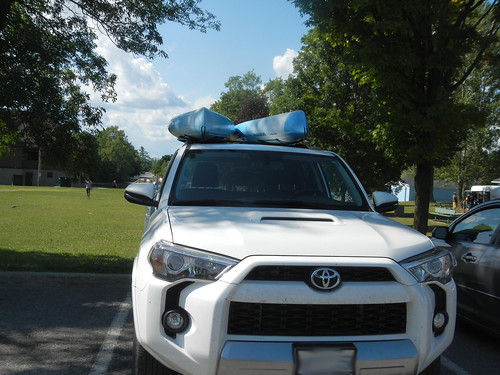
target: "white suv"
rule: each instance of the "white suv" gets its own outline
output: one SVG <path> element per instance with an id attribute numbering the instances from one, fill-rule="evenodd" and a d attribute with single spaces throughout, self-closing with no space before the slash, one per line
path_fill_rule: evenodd
<path id="1" fill-rule="evenodd" d="M 135 331 L 134 354 L 134 374 L 239 375 L 413 374 L 439 374 L 440 355 L 452 341 L 455 321 L 456 291 L 451 275 L 455 261 L 448 251 L 434 247 L 427 237 L 384 217 L 379 212 L 396 209 L 397 199 L 393 195 L 381 192 L 372 193 L 373 205 L 355 175 L 342 159 L 334 153 L 297 147 L 241 143 L 199 143 L 191 139 L 182 146 L 172 158 L 160 189 L 151 184 L 133 184 L 126 189 L 125 196 L 131 202 L 148 206 L 143 237 L 133 267 L 132 284 Z"/>

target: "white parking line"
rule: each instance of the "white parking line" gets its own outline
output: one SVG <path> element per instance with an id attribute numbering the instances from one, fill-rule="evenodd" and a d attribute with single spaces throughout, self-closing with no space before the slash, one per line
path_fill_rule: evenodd
<path id="1" fill-rule="evenodd" d="M 115 346 L 117 345 L 122 328 L 126 321 L 131 308 L 131 295 L 129 292 L 121 304 L 118 312 L 113 320 L 97 356 L 89 373 L 89 375 L 105 375 L 112 359 Z"/>
<path id="2" fill-rule="evenodd" d="M 455 375 L 471 375 L 469 372 L 458 365 L 444 356 L 441 356 L 441 365 L 448 369 L 449 370 Z"/>

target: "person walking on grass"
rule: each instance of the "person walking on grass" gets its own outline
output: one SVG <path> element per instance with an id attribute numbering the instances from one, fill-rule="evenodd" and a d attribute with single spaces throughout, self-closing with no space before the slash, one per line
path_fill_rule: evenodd
<path id="1" fill-rule="evenodd" d="M 89 178 L 88 180 L 85 180 L 86 193 L 87 195 L 88 200 L 90 200 L 90 193 L 92 186 L 92 182 Z"/>

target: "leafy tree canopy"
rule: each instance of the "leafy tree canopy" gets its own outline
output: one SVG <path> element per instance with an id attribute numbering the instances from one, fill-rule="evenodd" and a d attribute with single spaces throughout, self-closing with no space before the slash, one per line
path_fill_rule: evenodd
<path id="1" fill-rule="evenodd" d="M 458 88 L 486 54 L 492 54 L 489 48 L 496 39 L 498 28 L 495 19 L 489 19 L 486 30 L 478 26 L 478 22 L 493 15 L 497 0 L 489 4 L 484 1 L 453 1 L 403 2 L 396 0 L 370 1 L 361 0 L 353 1 L 335 0 L 329 1 L 293 0 L 299 9 L 311 16 L 310 23 L 316 25 L 326 33 L 333 47 L 345 48 L 344 59 L 354 67 L 353 75 L 358 81 L 371 84 L 377 95 L 377 106 L 380 125 L 374 134 L 382 147 L 394 157 L 409 165 L 414 165 L 418 159 L 434 163 L 442 161 L 443 156 L 456 149 L 459 141 L 463 139 L 478 113 L 473 107 L 454 101 L 451 95 Z M 466 56 L 474 52 L 474 59 L 467 61 Z"/>
<path id="2" fill-rule="evenodd" d="M 83 131 L 74 135 L 71 141 L 71 149 L 63 162 L 57 161 L 73 179 L 82 181 L 89 178 L 95 182 L 110 183 L 114 180 L 121 182 L 128 182 L 133 176 L 142 172 L 151 171 L 156 161 L 151 159 L 147 151 L 142 146 L 138 151 L 131 145 L 124 131 L 120 130 L 116 127 L 110 127 L 101 131 L 97 134 L 93 134 Z M 50 157 L 47 161 L 51 163 Z"/>
<path id="3" fill-rule="evenodd" d="M 245 121 L 268 116 L 269 113 L 266 101 L 261 90 L 262 80 L 253 70 L 242 76 L 231 76 L 225 84 L 225 86 L 228 90 L 222 93 L 220 99 L 211 106 L 211 109 L 228 117 L 236 124 Z"/>
<path id="4" fill-rule="evenodd" d="M 0 7 L 0 86 L 0 152 L 21 138 L 26 142 L 53 150 L 55 145 L 65 143 L 71 136 L 85 127 L 94 128 L 100 124 L 104 109 L 91 105 L 89 96 L 80 86 L 85 85 L 99 93 L 104 101 L 116 100 L 114 86 L 117 76 L 107 71 L 107 61 L 95 51 L 98 35 L 105 35 L 124 51 L 150 58 L 168 56 L 161 48 L 163 40 L 156 26 L 169 20 L 203 32 L 210 28 L 219 29 L 220 25 L 213 15 L 199 8 L 199 0 L 150 0 L 146 1 L 126 0 L 121 1 L 103 0 L 2 0 Z"/>
<path id="5" fill-rule="evenodd" d="M 169 163 L 172 157 L 172 155 L 165 155 L 158 159 L 153 160 L 151 171 L 154 175 L 159 176 L 163 176 L 165 173 Z"/>
<path id="6" fill-rule="evenodd" d="M 358 82 L 370 85 L 374 95 L 372 113 L 376 118 L 377 126 L 371 133 L 379 148 L 403 167 L 416 165 L 415 183 L 416 201 L 414 228 L 426 233 L 434 167 L 441 165 L 452 156 L 466 136 L 469 129 L 484 124 L 485 115 L 480 108 L 454 100 L 453 94 L 467 78 L 485 59 L 493 58 L 498 37 L 498 23 L 500 16 L 498 1 L 472 0 L 454 1 L 431 0 L 424 2 L 389 0 L 334 0 L 326 1 L 304 0 L 291 0 L 302 13 L 310 16 L 309 25 L 318 27 L 334 48 L 342 48 L 345 61 L 354 68 L 352 73 Z"/>
<path id="7" fill-rule="evenodd" d="M 98 155 L 100 160 L 99 173 L 97 177 L 98 181 L 111 181 L 115 179 L 119 181 L 127 181 L 130 177 L 140 173 L 142 163 L 139 154 L 128 140 L 123 130 L 119 130 L 118 127 L 113 126 L 105 129 L 100 132 L 97 137 L 98 151 Z"/>
<path id="8" fill-rule="evenodd" d="M 138 152 L 138 154 L 140 162 L 140 168 L 141 172 L 145 172 L 150 171 L 152 166 L 153 162 L 151 158 L 148 153 L 143 146 L 141 146 Z"/>
<path id="9" fill-rule="evenodd" d="M 499 164 L 497 159 L 500 152 L 500 82 L 498 72 L 498 59 L 488 59 L 465 80 L 461 88 L 455 92 L 454 96 L 457 101 L 471 104 L 484 109 L 487 114 L 485 128 L 470 129 L 465 139 L 461 142 L 459 151 L 455 152 L 451 160 L 447 165 L 436 170 L 435 177 L 442 180 L 455 182 L 459 198 L 461 202 L 465 197 L 464 191 L 474 185 L 487 185 L 500 176 Z M 500 52 L 500 48 L 496 47 L 497 56 Z"/>
<path id="10" fill-rule="evenodd" d="M 238 124 L 247 121 L 260 118 L 266 117 L 269 115 L 269 111 L 267 102 L 266 98 L 259 94 L 260 95 L 255 96 L 251 96 L 244 99 L 241 104 L 239 110 L 237 114 L 233 120 L 235 124 Z"/>
<path id="11" fill-rule="evenodd" d="M 76 134 L 72 137 L 71 148 L 62 165 L 64 166 L 66 172 L 75 180 L 83 181 L 88 178 L 94 181 L 98 180 L 100 166 L 99 151 L 99 146 L 96 135 L 83 131 Z"/>
<path id="12" fill-rule="evenodd" d="M 301 39 L 304 45 L 294 61 L 294 76 L 284 81 L 280 79 L 269 82 L 264 90 L 270 100 L 273 113 L 280 113 L 302 108 L 306 113 L 310 130 L 309 139 L 315 146 L 333 151 L 345 158 L 357 173 L 367 190 L 384 189 L 387 182 L 398 178 L 400 171 L 396 164 L 384 154 L 383 150 L 378 150 L 369 133 L 377 126 L 371 115 L 372 89 L 367 85 L 360 84 L 351 74 L 353 67 L 346 64 L 342 49 L 333 47 L 327 38 L 317 29 L 312 29 Z"/>

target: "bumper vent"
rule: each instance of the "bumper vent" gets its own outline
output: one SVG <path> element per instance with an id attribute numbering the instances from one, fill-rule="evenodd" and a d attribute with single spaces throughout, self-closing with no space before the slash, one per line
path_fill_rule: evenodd
<path id="1" fill-rule="evenodd" d="M 271 304 L 231 302 L 229 314 L 228 329 L 228 334 L 260 336 L 328 336 L 397 334 L 406 332 L 406 303 L 354 305 L 308 305 L 286 304 Z"/>
<path id="2" fill-rule="evenodd" d="M 313 271 L 318 268 L 326 266 L 324 265 L 320 266 L 259 266 L 255 268 L 246 276 L 245 280 L 274 281 L 308 281 Z M 388 269 L 381 267 L 348 267 L 342 266 L 340 267 L 332 266 L 340 275 L 342 282 L 372 282 L 393 281 L 395 280 L 392 274 Z"/>

